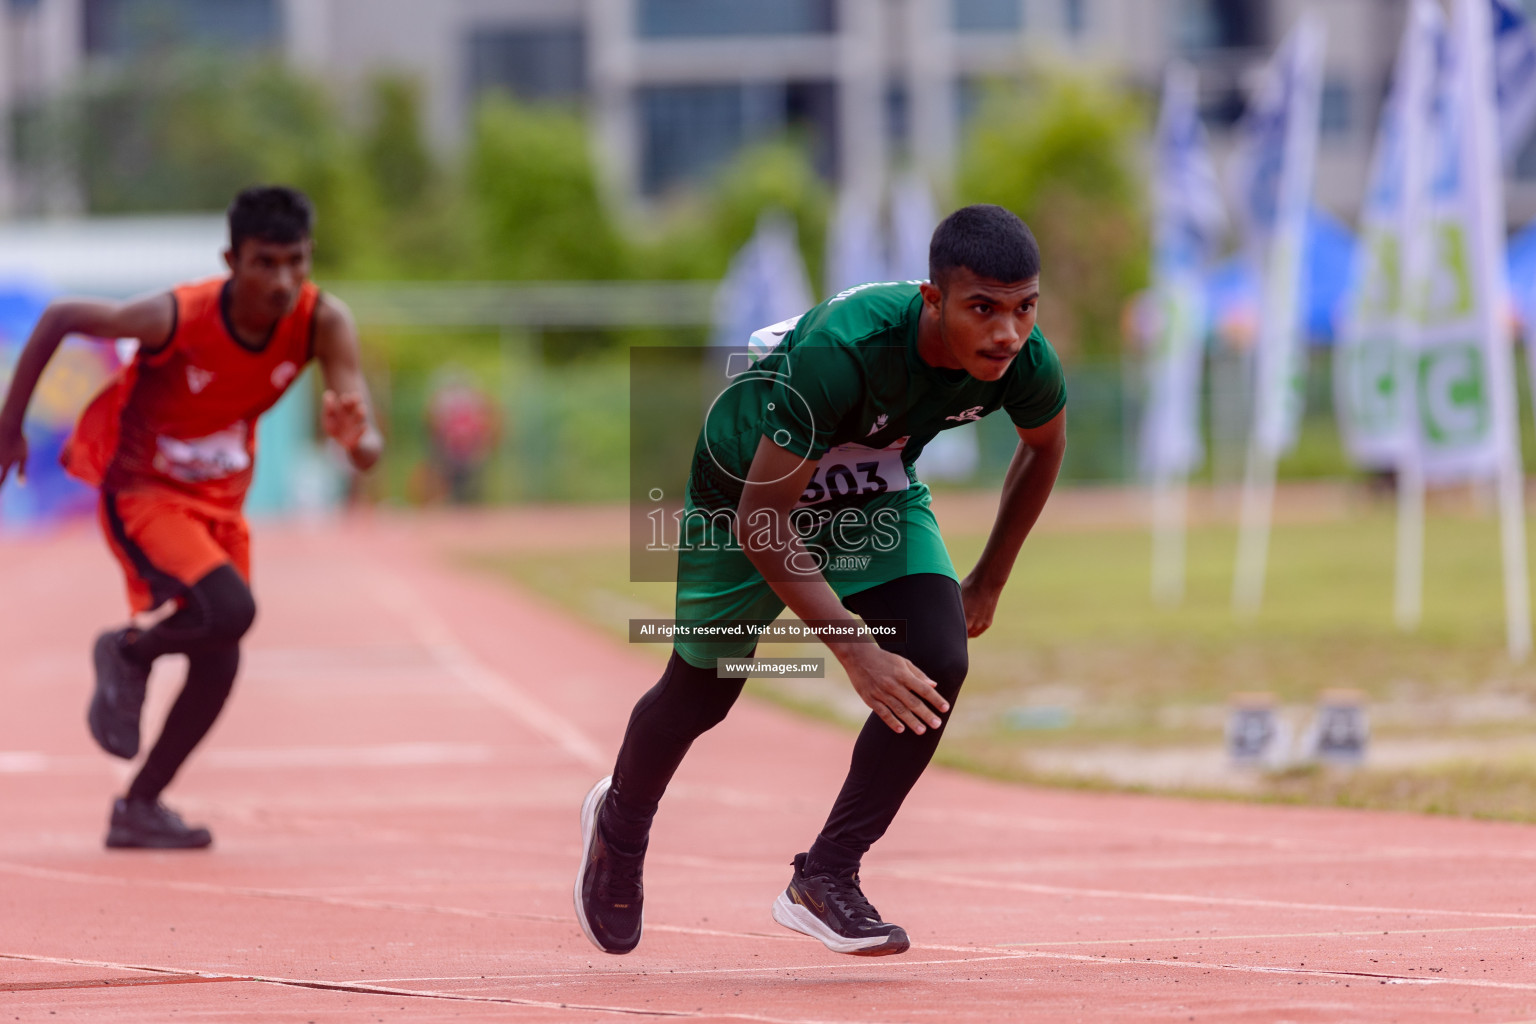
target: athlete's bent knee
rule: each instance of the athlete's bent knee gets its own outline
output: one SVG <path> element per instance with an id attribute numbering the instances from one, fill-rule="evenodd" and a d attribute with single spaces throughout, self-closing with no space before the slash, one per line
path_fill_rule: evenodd
<path id="1" fill-rule="evenodd" d="M 224 564 L 213 570 L 194 585 L 193 593 L 205 617 L 207 639 L 216 643 L 234 643 L 239 641 L 253 624 L 257 609 L 251 590 L 232 565 Z"/>
<path id="2" fill-rule="evenodd" d="M 968 654 L 966 640 L 963 635 L 958 638 L 937 638 L 932 642 L 920 645 L 912 645 L 909 650 L 908 658 L 932 680 L 946 699 L 953 700 L 958 693 L 968 673 Z"/>

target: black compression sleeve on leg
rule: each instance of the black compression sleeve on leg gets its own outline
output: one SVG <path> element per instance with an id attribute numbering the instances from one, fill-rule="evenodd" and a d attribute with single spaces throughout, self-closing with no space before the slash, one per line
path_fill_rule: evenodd
<path id="1" fill-rule="evenodd" d="M 238 670 L 240 655 L 237 643 L 229 643 L 221 647 L 200 650 L 190 653 L 187 680 L 167 718 L 160 736 L 126 795 L 131 799 L 155 800 L 169 783 L 196 745 L 205 737 L 217 718 L 230 692 Z"/>
<path id="2" fill-rule="evenodd" d="M 184 606 L 164 621 L 126 641 L 123 646 L 126 654 L 147 665 L 160 655 L 170 653 L 192 653 L 200 650 L 221 648 L 237 643 L 254 622 L 256 607 L 250 589 L 234 567 L 227 563 L 215 568 L 185 591 Z"/>
<path id="3" fill-rule="evenodd" d="M 209 731 L 224 705 L 237 674 L 240 659 L 239 642 L 254 620 L 256 609 L 249 587 L 231 564 L 216 567 L 186 591 L 184 608 L 123 645 L 126 653 L 146 664 L 165 653 L 185 653 L 190 661 L 186 681 L 167 718 L 161 734 L 129 790 L 129 797 L 156 800 L 191 752 Z"/>
<path id="4" fill-rule="evenodd" d="M 663 793 L 694 740 L 724 719 L 744 687 L 744 679 L 717 678 L 715 669 L 701 669 L 690 665 L 675 650 L 660 681 L 639 699 L 633 711 L 614 767 L 612 786 L 603 807 L 603 833 L 622 849 L 642 848 Z"/>
<path id="5" fill-rule="evenodd" d="M 856 869 L 863 854 L 885 833 L 907 795 L 928 764 L 944 732 L 943 728 L 918 735 L 909 730 L 898 734 L 871 713 L 856 740 L 847 777 L 824 827 L 808 854 L 809 867 L 836 872 Z M 901 578 L 846 598 L 844 605 L 865 619 L 905 619 L 907 639 L 902 643 L 881 641 L 881 647 L 907 658 L 931 678 L 952 709 L 968 670 L 967 629 L 959 587 L 952 578 L 937 574 L 917 574 Z M 939 714 L 947 724 L 950 712 Z"/>

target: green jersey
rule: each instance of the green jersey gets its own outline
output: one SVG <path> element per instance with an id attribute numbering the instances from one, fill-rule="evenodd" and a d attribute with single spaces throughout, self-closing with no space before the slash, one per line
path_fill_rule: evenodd
<path id="1" fill-rule="evenodd" d="M 1057 356 L 1037 329 L 999 381 L 981 382 L 962 371 L 930 367 L 917 354 L 917 338 L 922 299 L 915 283 L 866 285 L 838 294 L 803 315 L 754 333 L 747 353 L 731 355 L 735 370 L 712 405 L 696 447 L 680 529 L 676 615 L 678 623 L 707 623 L 717 627 L 772 621 L 785 604 L 746 555 L 731 525 L 745 479 L 762 438 L 818 464 L 792 517 L 807 557 L 785 564 L 788 573 L 820 573 L 840 599 L 910 574 L 939 574 L 958 580 L 913 464 L 936 434 L 1004 408 L 1014 423 L 1027 429 L 1045 424 L 1065 406 L 1065 388 Z M 745 656 L 756 647 L 756 638 L 745 632 L 740 637 L 677 639 L 675 649 L 689 664 L 708 668 L 717 658 Z"/>
<path id="2" fill-rule="evenodd" d="M 913 466 L 923 449 L 938 433 L 1004 409 L 1017 427 L 1032 428 L 1048 422 L 1064 407 L 1066 395 L 1059 359 L 1037 327 L 999 381 L 980 381 L 962 370 L 931 367 L 918 356 L 917 341 L 922 299 L 916 282 L 862 285 L 837 294 L 803 315 L 753 333 L 742 372 L 733 377 L 711 407 L 695 451 L 688 494 L 692 507 L 712 510 L 735 508 L 760 440 L 765 437 L 793 453 L 820 463 L 800 499 L 800 506 L 862 506 L 918 497 L 899 493 L 921 487 Z"/>

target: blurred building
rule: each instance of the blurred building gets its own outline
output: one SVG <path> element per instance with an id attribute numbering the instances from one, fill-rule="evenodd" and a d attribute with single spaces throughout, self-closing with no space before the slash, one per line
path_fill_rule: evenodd
<path id="1" fill-rule="evenodd" d="M 589 110 L 615 194 L 639 201 L 705 176 L 744 144 L 790 131 L 807 140 L 820 170 L 843 187 L 875 190 L 893 165 L 911 161 L 942 183 L 951 173 L 956 142 L 987 81 L 1045 67 L 1094 68 L 1152 95 L 1169 58 L 1184 57 L 1200 70 L 1202 102 L 1217 137 L 1240 115 L 1248 79 L 1304 8 L 1321 12 L 1330 29 L 1317 198 L 1340 215 L 1353 216 L 1406 5 L 1400 0 L 394 0 L 0 0 L 0 109 L 19 117 L 92 67 L 169 36 L 190 45 L 281 51 L 294 64 L 345 84 L 386 68 L 414 74 L 424 86 L 430 135 L 444 149 L 462 139 L 475 99 L 488 89 L 504 89 L 529 100 L 580 103 Z M 1536 211 L 1535 152 L 1522 163 L 1510 210 L 1519 220 Z M 14 207 L 18 188 L 3 150 L 10 132 L 0 132 L 0 208 Z"/>

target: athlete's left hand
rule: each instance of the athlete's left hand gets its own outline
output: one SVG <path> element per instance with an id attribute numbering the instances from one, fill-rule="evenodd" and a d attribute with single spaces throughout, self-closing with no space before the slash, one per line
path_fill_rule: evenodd
<path id="1" fill-rule="evenodd" d="M 993 621 L 998 600 L 1000 596 L 1000 589 L 989 587 L 981 583 L 973 573 L 961 583 L 962 601 L 966 619 L 968 637 L 973 638 L 978 637 L 988 629 Z"/>
<path id="2" fill-rule="evenodd" d="M 324 432 L 339 443 L 349 454 L 355 450 L 369 427 L 367 412 L 361 395 L 353 393 L 339 395 L 334 391 L 326 390 L 322 399 L 321 421 Z"/>

